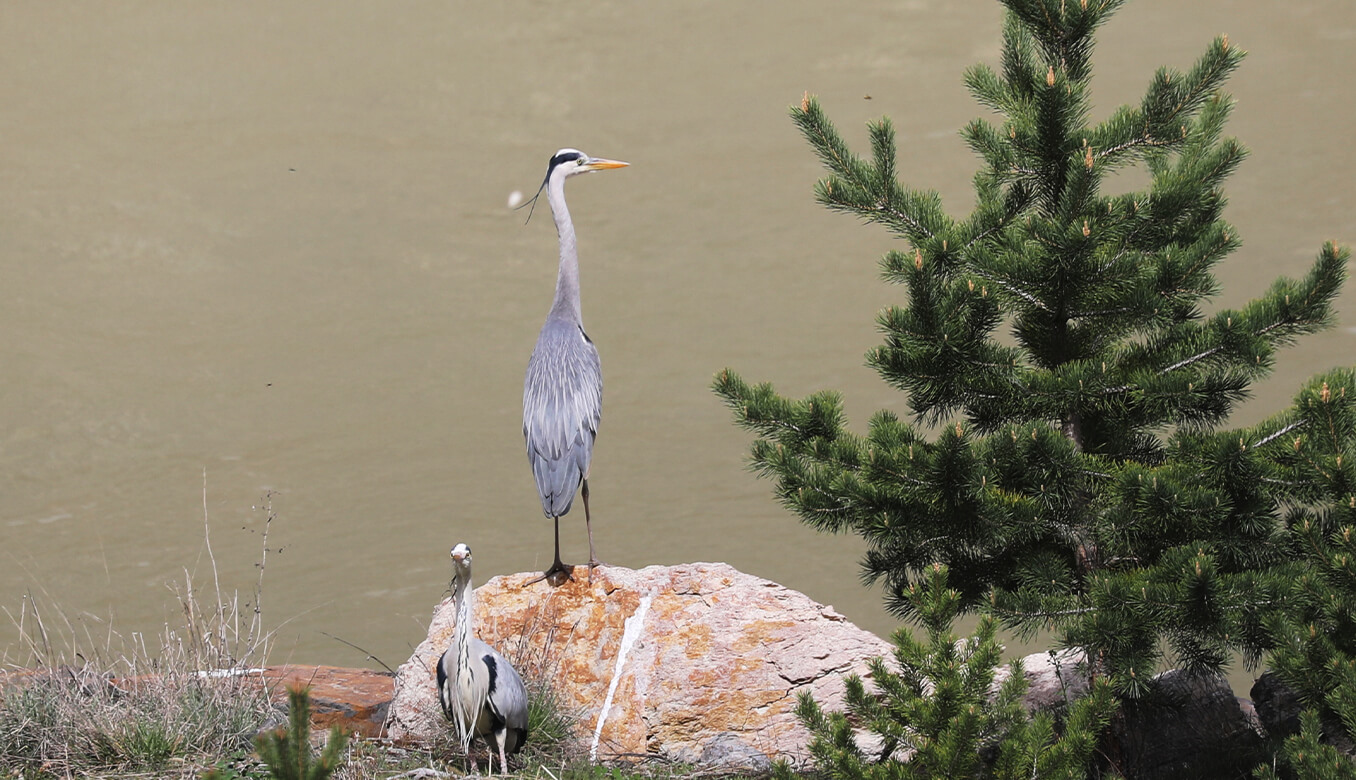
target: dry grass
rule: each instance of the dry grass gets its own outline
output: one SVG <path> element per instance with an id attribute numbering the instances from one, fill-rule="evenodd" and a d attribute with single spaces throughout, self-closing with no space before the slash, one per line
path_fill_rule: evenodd
<path id="1" fill-rule="evenodd" d="M 158 776 L 196 776 L 199 765 L 249 751 L 253 737 L 273 709 L 266 690 L 243 671 L 264 664 L 270 639 L 259 604 L 264 570 L 262 557 L 252 606 L 242 610 L 237 594 L 221 593 L 207 523 L 204 487 L 204 524 L 212 576 L 211 603 L 205 604 L 186 570 L 183 583 L 174 587 L 181 609 L 181 626 L 165 626 L 157 636 L 121 635 L 109 623 L 103 636 L 93 635 L 85 621 L 83 634 L 59 608 L 46 609 L 29 593 L 17 615 L 5 610 L 19 632 L 21 658 L 6 661 L 13 671 L 0 674 L 0 772 L 26 777 L 154 774 Z M 267 497 L 264 545 L 274 515 Z"/>

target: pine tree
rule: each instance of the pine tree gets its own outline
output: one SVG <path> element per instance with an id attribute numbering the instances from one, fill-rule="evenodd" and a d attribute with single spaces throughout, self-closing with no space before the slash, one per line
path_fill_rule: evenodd
<path id="1" fill-rule="evenodd" d="M 815 187 L 819 202 L 883 227 L 908 247 L 884 255 L 884 280 L 902 286 L 908 303 L 879 313 L 884 342 L 866 358 L 888 383 L 906 393 L 912 421 L 881 410 L 863 436 L 846 429 L 840 395 L 827 390 L 799 400 L 783 398 L 768 384 L 749 385 L 728 368 L 713 383 L 741 425 L 754 432 L 752 466 L 775 481 L 778 500 L 816 529 L 856 532 L 868 542 L 862 575 L 884 585 L 888 609 L 904 619 L 918 615 L 907 593 L 933 564 L 945 565 L 964 609 L 981 609 L 1024 634 L 1052 628 L 1066 645 L 1084 647 L 1124 694 L 1139 694 L 1168 651 L 1182 668 L 1217 671 L 1238 650 L 1255 660 L 1269 645 L 1265 615 L 1290 596 L 1284 495 L 1308 489 L 1284 486 L 1284 451 L 1317 424 L 1286 413 L 1247 430 L 1227 430 L 1224 422 L 1253 382 L 1270 372 L 1276 348 L 1330 324 L 1332 303 L 1344 278 L 1348 251 L 1327 243 L 1303 280 L 1281 279 L 1243 308 L 1206 313 L 1218 286 L 1212 271 L 1241 244 L 1238 230 L 1223 220 L 1224 181 L 1246 157 L 1242 145 L 1222 133 L 1233 102 L 1220 88 L 1245 55 L 1223 35 L 1186 71 L 1159 69 L 1138 106 L 1123 106 L 1100 124 L 1089 124 L 1094 33 L 1123 0 L 1001 0 L 1006 9 L 1000 67 L 974 66 L 964 76 L 970 92 L 1000 120 L 974 119 L 961 134 L 983 163 L 974 180 L 976 208 L 965 220 L 948 217 L 936 192 L 901 186 L 894 131 L 888 118 L 870 125 L 870 159 L 854 155 L 815 99 L 807 96 L 791 115 L 830 174 Z M 1104 193 L 1108 173 L 1141 165 L 1151 177 L 1146 191 Z"/>
<path id="2" fill-rule="evenodd" d="M 982 618 L 975 634 L 960 642 L 951 630 L 961 600 L 958 592 L 947 587 L 947 571 L 941 566 L 930 569 L 906 595 L 927 629 L 927 642 L 916 641 L 905 628 L 895 632 L 893 666 L 878 658 L 871 663 L 871 677 L 879 693 L 869 692 L 860 678 L 852 674 L 846 681 L 847 713 L 824 713 L 810 695 L 801 693 L 796 712 L 813 736 L 809 748 L 820 771 L 834 778 L 894 778 L 900 780 L 943 778 L 983 778 L 994 780 L 1085 778 L 1099 734 L 1116 707 L 1108 682 L 1099 679 L 1090 695 L 1070 704 L 1059 724 L 1049 711 L 1030 715 L 1021 703 L 1027 684 L 1020 661 L 1014 661 L 1001 685 L 994 685 L 1002 653 L 992 618 Z M 852 731 L 852 721 L 870 731 L 880 742 L 879 751 L 867 752 Z M 790 780 L 794 776 L 786 765 L 777 767 L 778 780 Z"/>
<path id="3" fill-rule="evenodd" d="M 292 686 L 289 690 L 289 714 L 290 728 L 262 734 L 255 740 L 258 752 L 269 768 L 270 774 L 276 780 L 325 780 L 338 768 L 339 758 L 347 743 L 347 736 L 336 726 L 332 728 L 327 742 L 318 759 L 314 756 L 310 741 L 310 714 L 311 708 L 308 688 Z"/>

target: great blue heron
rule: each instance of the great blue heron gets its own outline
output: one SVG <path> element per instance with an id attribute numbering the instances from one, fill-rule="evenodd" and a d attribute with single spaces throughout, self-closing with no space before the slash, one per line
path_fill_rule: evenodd
<path id="1" fill-rule="evenodd" d="M 489 770 L 493 773 L 493 756 L 497 749 L 501 764 L 501 774 L 507 772 L 506 755 L 519 752 L 528 736 L 528 697 L 521 678 L 509 662 L 491 646 L 473 635 L 474 600 L 471 571 L 472 557 L 470 547 L 460 542 L 450 551 L 455 565 L 453 584 L 457 618 L 453 641 L 441 657 L 437 666 L 437 679 L 440 701 L 445 716 L 456 724 L 462 749 L 468 753 L 471 739 L 478 736 L 490 746 Z"/>
<path id="2" fill-rule="evenodd" d="M 602 379 L 598 354 L 582 325 L 579 274 L 575 232 L 565 200 L 564 183 L 568 177 L 587 172 L 625 167 L 629 163 L 590 157 L 576 149 L 565 148 L 552 157 L 543 183 L 559 237 L 560 261 L 554 301 L 543 326 L 527 368 L 524 386 L 523 429 L 528 457 L 535 478 L 544 514 L 555 522 L 555 555 L 553 565 L 541 576 L 556 585 L 571 577 L 571 568 L 561 563 L 559 543 L 559 518 L 569 512 L 577 488 L 583 497 L 590 553 L 590 571 L 599 564 L 592 541 L 588 480 L 592 450 L 601 414 Z"/>

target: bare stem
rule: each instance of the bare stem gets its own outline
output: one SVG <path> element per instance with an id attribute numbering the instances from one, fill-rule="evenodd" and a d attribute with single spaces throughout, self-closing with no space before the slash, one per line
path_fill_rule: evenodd
<path id="1" fill-rule="evenodd" d="M 208 521 L 207 484 L 207 471 L 204 465 L 203 470 L 202 501 L 205 543 L 206 548 L 212 568 L 215 592 L 216 618 L 217 629 L 220 633 L 218 640 L 218 648 L 223 648 L 225 644 L 225 629 L 226 623 L 224 611 L 225 606 L 222 597 L 217 566 L 210 540 L 210 525 Z"/>

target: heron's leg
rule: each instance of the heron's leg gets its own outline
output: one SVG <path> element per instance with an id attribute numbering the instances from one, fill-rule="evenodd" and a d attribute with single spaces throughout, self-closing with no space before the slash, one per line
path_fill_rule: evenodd
<path id="1" fill-rule="evenodd" d="M 607 565 L 598 559 L 595 553 L 591 529 L 591 516 L 589 508 L 589 491 L 587 478 L 582 480 L 582 488 L 581 493 L 583 500 L 586 516 L 586 529 L 588 536 L 590 555 L 589 565 L 590 569 L 590 582 L 592 575 L 592 569 L 596 567 Z"/>
<path id="2" fill-rule="evenodd" d="M 495 736 L 501 764 L 500 774 L 503 775 L 507 774 L 507 767 L 505 749 L 507 738 L 507 730 L 505 726 L 496 731 Z"/>
<path id="3" fill-rule="evenodd" d="M 534 584 L 543 580 L 547 580 L 554 586 L 559 586 L 572 579 L 572 568 L 562 563 L 559 548 L 559 516 L 554 518 L 555 526 L 555 548 L 554 561 L 551 567 L 544 572 L 542 576 L 529 581 L 527 585 Z"/>

